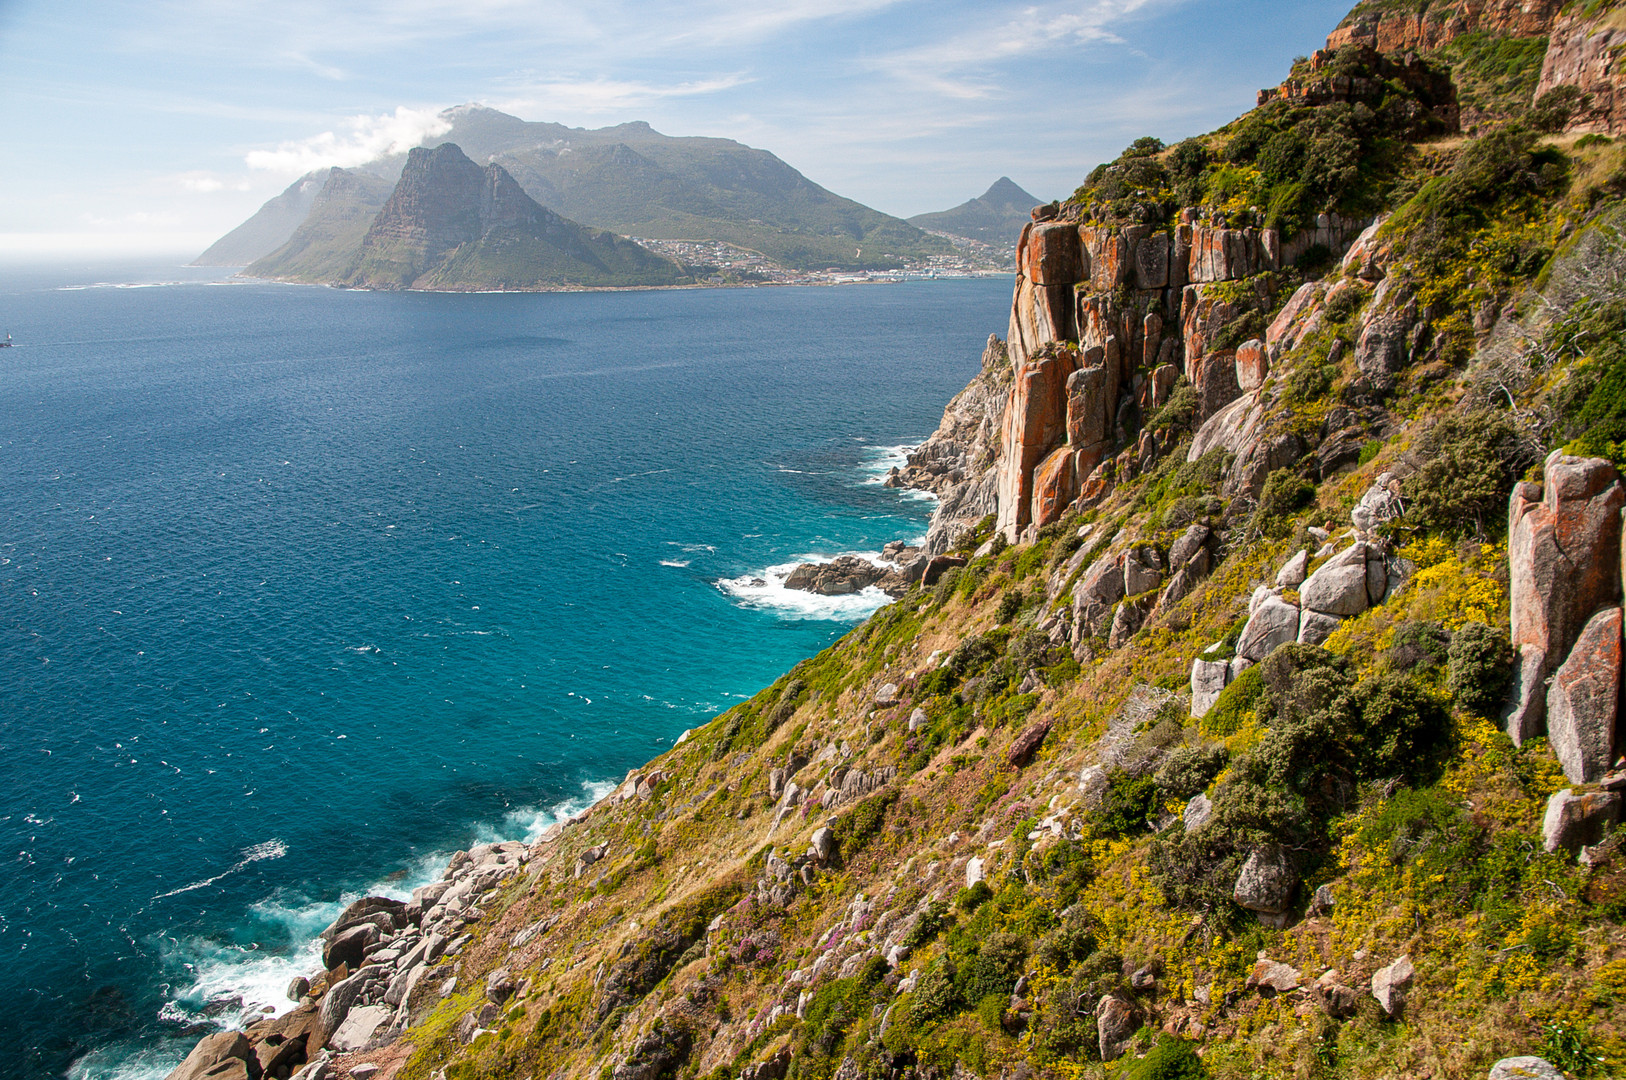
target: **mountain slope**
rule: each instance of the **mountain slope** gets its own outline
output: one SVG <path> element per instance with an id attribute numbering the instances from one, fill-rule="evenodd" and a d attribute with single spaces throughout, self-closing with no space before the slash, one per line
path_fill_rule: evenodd
<path id="1" fill-rule="evenodd" d="M 330 170 L 322 169 L 305 174 L 277 196 L 268 201 L 251 217 L 214 243 L 194 261 L 193 266 L 245 266 L 281 248 L 308 218 L 312 207 L 327 181 Z"/>
<path id="2" fill-rule="evenodd" d="M 923 229 L 944 232 L 997 245 L 1012 245 L 1030 219 L 1030 210 L 1041 201 L 1024 190 L 1007 177 L 1001 177 L 982 195 L 946 211 L 922 214 L 908 219 L 909 223 Z"/>
<path id="3" fill-rule="evenodd" d="M 345 283 L 370 288 L 410 288 L 455 290 L 670 285 L 688 281 L 678 265 L 618 236 L 576 224 L 535 203 L 499 165 L 476 166 L 455 144 L 444 143 L 432 150 L 414 149 L 409 156 L 398 184 L 361 240 Z"/>
<path id="4" fill-rule="evenodd" d="M 951 247 L 904 222 L 827 191 L 773 155 L 726 139 L 668 137 L 639 122 L 594 131 L 553 124 L 524 122 L 491 109 L 463 105 L 444 114 L 453 126 L 443 139 L 463 146 L 474 160 L 501 163 L 535 199 L 576 220 L 605 229 L 655 239 L 718 239 L 756 250 L 793 269 L 895 268 L 907 258 L 949 253 Z"/>
<path id="5" fill-rule="evenodd" d="M 309 283 L 329 283 L 347 280 L 353 272 L 358 249 L 377 214 L 389 197 L 394 185 L 367 173 L 335 168 L 328 171 L 327 178 L 305 218 L 285 244 L 245 268 L 245 276 Z"/>

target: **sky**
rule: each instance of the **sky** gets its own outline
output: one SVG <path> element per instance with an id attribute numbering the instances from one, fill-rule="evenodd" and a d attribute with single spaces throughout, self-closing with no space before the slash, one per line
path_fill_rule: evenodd
<path id="1" fill-rule="evenodd" d="M 1042 199 L 1066 196 L 1097 165 L 1143 134 L 1173 140 L 1211 130 L 1254 106 L 1256 91 L 1283 79 L 1293 58 L 1319 46 L 1353 0 L 387 0 L 80 0 L 0 0 L 0 104 L 5 148 L 0 169 L 0 255 L 196 253 L 310 168 L 354 164 L 439 134 L 441 109 L 475 101 L 530 120 L 597 128 L 642 119 L 666 134 L 726 137 L 769 150 L 829 189 L 900 217 L 947 208 L 979 194 L 1005 174 Z"/>

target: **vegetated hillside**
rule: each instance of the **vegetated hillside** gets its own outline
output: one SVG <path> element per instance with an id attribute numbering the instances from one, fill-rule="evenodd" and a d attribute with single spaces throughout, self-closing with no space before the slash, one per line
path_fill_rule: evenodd
<path id="1" fill-rule="evenodd" d="M 623 234 L 655 239 L 715 239 L 755 250 L 792 269 L 884 269 L 902 266 L 906 259 L 952 254 L 952 247 L 905 222 L 829 192 L 772 154 L 727 139 L 667 137 L 641 122 L 593 131 L 525 121 L 478 106 L 462 106 L 446 113 L 453 126 L 443 140 L 460 144 L 474 160 L 500 163 L 534 199 L 577 221 Z"/>
<path id="2" fill-rule="evenodd" d="M 1008 177 L 1001 177 L 983 195 L 945 211 L 923 214 L 908 219 L 909 223 L 922 229 L 942 232 L 998 245 L 1013 245 L 1029 219 L 1029 211 L 1041 201 L 1028 193 Z"/>
<path id="3" fill-rule="evenodd" d="M 1626 1067 L 1626 842 L 1621 835 L 1621 538 L 1626 458 L 1626 145 L 1575 131 L 1594 104 L 1558 86 L 1468 138 L 1458 135 L 1449 50 L 1407 59 L 1354 44 L 1306 61 L 1312 75 L 1217 134 L 1171 147 L 1143 139 L 1023 233 L 1009 335 L 906 471 L 957 508 L 988 507 L 987 517 L 928 546 L 916 587 L 832 647 L 687 737 L 596 806 L 534 844 L 476 848 L 406 905 L 366 900 L 334 928 L 329 967 L 298 1009 L 249 1033 L 335 1047 L 338 1067 L 371 1062 L 400 1077 L 730 1078 L 1155 1077 L 1481 1077 L 1504 1057 L 1491 1076 L 1619 1076 Z"/>
<path id="4" fill-rule="evenodd" d="M 677 264 L 626 239 L 564 219 L 532 201 L 499 165 L 476 166 L 454 144 L 444 143 L 433 150 L 413 149 L 398 181 L 384 199 L 374 179 L 335 168 L 310 217 L 285 247 L 246 269 L 250 276 L 388 289 L 478 290 L 675 285 L 691 280 Z"/>
<path id="5" fill-rule="evenodd" d="M 363 172 L 335 168 L 327 171 L 326 178 L 304 218 L 283 244 L 245 268 L 245 276 L 310 283 L 331 283 L 345 281 L 353 274 L 358 251 L 378 213 L 390 197 L 395 184 Z"/>

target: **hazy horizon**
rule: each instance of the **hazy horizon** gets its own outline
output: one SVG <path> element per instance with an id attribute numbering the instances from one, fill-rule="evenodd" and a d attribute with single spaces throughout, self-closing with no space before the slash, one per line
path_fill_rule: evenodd
<path id="1" fill-rule="evenodd" d="M 166 0 L 138 7 L 93 2 L 71 10 L 34 0 L 0 4 L 0 86 L 12 124 L 9 168 L 0 183 L 0 258 L 194 256 L 311 168 L 356 164 L 439 135 L 442 109 L 480 103 L 527 119 L 595 129 L 642 119 L 664 134 L 724 137 L 773 152 L 818 184 L 898 217 L 946 209 L 978 195 L 1003 174 L 1043 199 L 1062 196 L 1139 134 L 1175 139 L 1215 128 L 1252 107 L 1255 92 L 1284 78 L 1292 57 L 1312 50 L 1347 10 L 1350 0 L 1074 0 L 1039 4 L 855 0 L 568 5 L 507 0 L 360 2 L 338 6 L 252 0 L 226 12 L 201 0 Z"/>

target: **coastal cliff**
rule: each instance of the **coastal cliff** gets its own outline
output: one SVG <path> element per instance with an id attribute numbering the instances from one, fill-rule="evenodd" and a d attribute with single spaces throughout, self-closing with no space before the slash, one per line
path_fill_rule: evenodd
<path id="1" fill-rule="evenodd" d="M 738 1080 L 982 1080 L 1051 1077 L 1555 1077 L 1617 1074 L 1626 1062 L 1626 865 L 1622 618 L 1626 435 L 1626 148 L 1598 135 L 1585 91 L 1536 71 L 1572 72 L 1558 18 L 1607 24 L 1612 7 L 1532 3 L 1366 4 L 1255 110 L 1217 133 L 1168 146 L 1148 136 L 1090 174 L 1068 200 L 1034 209 L 1020 240 L 1007 338 L 986 343 L 981 370 L 890 480 L 940 498 L 927 543 L 897 583 L 898 602 L 628 776 L 610 795 L 527 844 L 481 845 L 407 899 L 358 900 L 324 935 L 323 968 L 290 988 L 293 1009 L 203 1041 L 173 1078 Z M 1490 95 L 1482 53 L 1451 52 L 1472 34 L 1500 35 L 1519 77 Z"/>

